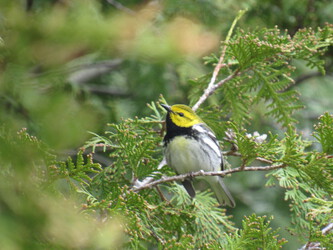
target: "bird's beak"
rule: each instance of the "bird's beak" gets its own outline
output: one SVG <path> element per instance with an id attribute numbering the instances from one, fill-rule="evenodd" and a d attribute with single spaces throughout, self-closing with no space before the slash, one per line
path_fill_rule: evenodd
<path id="1" fill-rule="evenodd" d="M 165 104 L 161 104 L 162 107 L 168 112 L 172 112 L 171 108 L 172 107 Z"/>

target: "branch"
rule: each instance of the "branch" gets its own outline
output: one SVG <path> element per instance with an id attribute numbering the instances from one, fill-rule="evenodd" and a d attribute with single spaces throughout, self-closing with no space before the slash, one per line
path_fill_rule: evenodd
<path id="1" fill-rule="evenodd" d="M 240 71 L 238 68 L 235 72 L 224 79 L 215 84 L 215 81 L 218 73 L 221 68 L 221 64 L 217 64 L 217 66 L 215 67 L 213 75 L 210 82 L 208 86 L 205 90 L 203 95 L 201 96 L 197 102 L 192 108 L 195 112 L 199 107 L 208 97 L 214 93 L 216 89 L 220 87 L 225 83 L 229 81 L 238 75 Z M 220 58 L 221 58 L 223 54 L 222 54 Z"/>
<path id="2" fill-rule="evenodd" d="M 235 72 L 224 79 L 217 83 L 215 83 L 218 75 L 221 68 L 222 68 L 228 65 L 223 63 L 227 47 L 227 44 L 230 39 L 235 26 L 239 19 L 243 16 L 246 11 L 242 10 L 241 9 L 236 17 L 233 22 L 230 29 L 229 28 L 228 34 L 224 43 L 224 45 L 222 49 L 221 55 L 217 64 L 214 69 L 212 77 L 208 85 L 203 94 L 192 108 L 195 112 L 199 107 L 208 97 L 214 93 L 216 89 L 223 85 L 225 83 L 229 81 L 236 76 L 239 72 L 239 70 L 236 70 Z"/>
<path id="3" fill-rule="evenodd" d="M 177 181 L 181 181 L 187 178 L 190 178 L 202 176 L 220 176 L 222 177 L 229 174 L 237 172 L 248 171 L 268 171 L 285 167 L 287 166 L 284 164 L 280 164 L 278 165 L 265 166 L 249 167 L 242 168 L 240 167 L 228 170 L 212 172 L 207 172 L 201 171 L 179 175 L 168 177 L 164 177 L 158 180 L 147 183 L 144 184 L 138 187 L 133 187 L 132 190 L 136 192 L 145 189 L 151 188 L 159 184 L 168 182 Z"/>
<path id="4" fill-rule="evenodd" d="M 325 235 L 331 231 L 333 231 L 333 222 L 329 224 L 324 228 L 322 229 L 322 233 Z"/>

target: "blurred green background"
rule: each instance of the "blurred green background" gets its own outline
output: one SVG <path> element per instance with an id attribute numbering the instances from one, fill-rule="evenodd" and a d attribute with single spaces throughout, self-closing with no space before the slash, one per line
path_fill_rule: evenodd
<path id="1" fill-rule="evenodd" d="M 1 159 L 0 204 L 0 241 L 9 249 L 44 247 L 31 240 L 40 232 L 44 231 L 46 239 L 53 236 L 64 240 L 57 243 L 59 247 L 117 246 L 122 236 L 117 234 L 110 239 L 97 237 L 83 241 L 77 234 L 92 234 L 93 230 L 89 225 L 98 223 L 92 218 L 85 222 L 60 199 L 54 189 L 39 190 L 44 181 L 36 178 L 32 172 L 32 165 L 43 164 L 40 154 L 40 147 L 50 148 L 61 158 L 75 153 L 91 135 L 87 131 L 102 134 L 107 123 L 118 122 L 123 118 L 149 115 L 150 111 L 145 104 L 158 100 L 161 93 L 169 103 L 189 103 L 188 97 L 192 89 L 190 80 L 211 72 L 212 68 L 204 65 L 202 57 L 218 52 L 220 41 L 224 39 L 231 24 L 240 9 L 249 9 L 237 25 L 245 30 L 276 26 L 292 35 L 299 29 L 306 27 L 316 28 L 326 23 L 333 23 L 333 2 L 329 0 L 263 0 L 206 0 L 124 1 L 98 0 L 42 0 L 12 1 L 0 0 L 0 122 L 1 134 L 0 155 Z M 226 180 L 238 203 L 236 209 L 229 211 L 238 226 L 243 216 L 255 213 L 275 216 L 273 227 L 281 227 L 281 234 L 288 239 L 288 206 L 283 199 L 283 192 L 277 188 L 262 188 L 266 181 L 263 173 L 239 173 Z M 291 86 L 300 92 L 300 99 L 305 108 L 297 112 L 298 127 L 306 138 L 311 138 L 313 125 L 324 111 L 333 112 L 333 51 L 331 47 L 323 57 L 326 62 L 326 76 L 309 69 L 302 60 L 293 62 L 298 68 L 293 77 L 295 85 Z M 250 133 L 257 131 L 261 134 L 271 131 L 282 133 L 280 126 L 264 116 L 264 107 L 259 105 L 251 111 L 253 119 L 247 128 Z M 82 230 L 78 233 L 69 228 L 59 229 L 69 219 Z M 119 227 L 119 221 L 114 220 L 103 227 L 106 233 Z M 23 128 L 43 142 L 34 143 L 35 138 L 26 138 L 23 132 L 16 134 Z M 286 249 L 299 247 L 302 243 L 290 239 Z M 102 155 L 94 158 L 103 165 L 109 164 L 108 160 Z M 232 166 L 237 166 L 237 159 L 228 158 Z"/>

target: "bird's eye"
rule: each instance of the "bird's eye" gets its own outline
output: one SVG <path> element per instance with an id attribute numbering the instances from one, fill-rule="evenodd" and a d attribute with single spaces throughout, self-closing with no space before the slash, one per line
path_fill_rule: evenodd
<path id="1" fill-rule="evenodd" d="M 184 115 L 185 114 L 181 112 L 177 114 L 180 116 L 183 117 Z"/>

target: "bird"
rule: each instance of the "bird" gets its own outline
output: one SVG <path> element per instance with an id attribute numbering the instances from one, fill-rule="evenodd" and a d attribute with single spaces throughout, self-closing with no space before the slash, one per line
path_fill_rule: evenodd
<path id="1" fill-rule="evenodd" d="M 164 153 L 167 164 L 178 174 L 184 174 L 202 171 L 206 172 L 224 170 L 223 158 L 218 141 L 214 133 L 203 121 L 189 106 L 181 104 L 176 104 L 171 106 L 164 104 L 160 105 L 167 111 L 166 118 L 166 133 L 163 140 Z M 223 206 L 227 205 L 231 207 L 235 207 L 235 202 L 231 194 L 224 183 L 221 176 L 203 176 L 197 178 L 206 181 L 214 193 L 220 205 Z M 195 198 L 196 192 L 191 179 L 185 179 L 182 183 L 190 197 Z"/>

